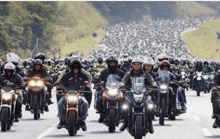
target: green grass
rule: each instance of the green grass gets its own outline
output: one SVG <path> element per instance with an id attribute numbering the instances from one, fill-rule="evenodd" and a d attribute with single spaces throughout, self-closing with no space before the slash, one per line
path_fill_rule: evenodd
<path id="1" fill-rule="evenodd" d="M 220 20 L 211 20 L 201 25 L 197 30 L 190 32 L 184 34 L 183 37 L 187 44 L 192 54 L 198 54 L 199 57 L 203 59 L 214 60 L 220 60 L 220 41 L 216 43 L 216 41 L 215 43 L 217 37 L 216 32 L 219 31 L 220 31 Z"/>
<path id="2" fill-rule="evenodd" d="M 93 7 L 91 3 L 85 2 L 59 2 L 60 9 L 62 9 L 63 13 L 60 13 L 60 15 L 57 21 L 56 30 L 56 32 L 54 36 L 54 46 L 55 50 L 61 49 L 61 56 L 64 57 L 68 54 L 74 51 L 82 52 L 82 53 L 86 54 L 93 46 L 98 44 L 98 43 L 102 38 L 105 34 L 105 32 L 103 29 L 107 24 L 107 22 L 105 18 Z M 95 40 L 93 38 L 91 33 L 96 32 L 98 36 L 97 36 Z"/>
<path id="3" fill-rule="evenodd" d="M 69 44 L 62 47 L 61 52 L 61 56 L 63 57 L 67 55 L 65 54 L 68 54 L 74 51 L 78 51 L 78 52 L 86 54 L 95 44 L 97 47 L 98 43 L 98 41 L 99 43 L 105 34 L 105 31 L 104 30 L 100 28 L 101 29 L 99 29 L 95 31 L 97 34 L 97 36 L 94 40 L 91 33 L 90 35 L 89 35 L 82 38 L 78 39 L 72 43 Z"/>

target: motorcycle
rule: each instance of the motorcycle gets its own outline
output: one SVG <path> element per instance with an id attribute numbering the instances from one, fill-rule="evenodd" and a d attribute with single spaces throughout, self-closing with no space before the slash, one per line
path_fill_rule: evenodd
<path id="1" fill-rule="evenodd" d="M 132 86 L 131 91 L 127 91 L 125 95 L 125 101 L 123 105 L 122 106 L 126 120 L 124 121 L 127 121 L 127 131 L 136 139 L 142 139 L 142 136 L 145 136 L 149 131 L 149 121 L 152 121 L 152 115 L 154 107 L 153 101 L 152 101 L 150 96 L 148 95 L 148 91 L 146 90 L 144 78 L 140 77 L 134 77 L 132 80 Z"/>
<path id="2" fill-rule="evenodd" d="M 12 125 L 13 125 L 13 122 L 15 115 L 16 102 L 18 98 L 18 94 L 17 96 L 18 90 L 15 91 L 15 85 L 12 83 L 8 81 L 6 86 L 2 87 L 1 90 L 1 108 L 0 106 L 1 114 L 1 129 L 4 133 L 7 129 L 10 130 Z"/>
<path id="3" fill-rule="evenodd" d="M 158 118 L 159 116 L 159 124 L 164 125 L 164 118 L 167 117 L 171 119 L 171 120 L 175 120 L 175 116 L 179 115 L 178 114 L 177 105 L 176 106 L 177 102 L 176 95 L 172 89 L 170 89 L 170 86 L 174 86 L 172 87 L 177 88 L 179 87 L 173 87 L 177 85 L 176 83 L 170 83 L 170 79 L 169 72 L 167 71 L 158 71 L 158 77 L 154 80 L 156 80 L 158 84 L 158 89 L 157 100 L 156 109 L 155 107 L 156 112 L 155 113 Z"/>
<path id="4" fill-rule="evenodd" d="M 110 133 L 113 133 L 115 130 L 115 126 L 117 126 L 120 124 L 121 116 L 121 107 L 120 107 L 122 103 L 123 94 L 119 88 L 119 82 L 121 79 L 118 75 L 114 74 L 110 74 L 107 79 L 105 90 L 101 99 L 102 99 L 102 109 L 100 109 L 105 116 L 103 124 L 107 125 Z"/>
<path id="5" fill-rule="evenodd" d="M 80 121 L 81 121 L 82 111 L 82 97 L 85 95 L 83 94 L 89 91 L 83 91 L 85 87 L 81 86 L 79 91 L 73 90 L 64 90 L 62 94 L 63 95 L 65 95 L 65 100 L 64 98 L 63 104 L 65 108 L 66 118 L 65 117 L 66 123 L 66 129 L 68 130 L 69 134 L 69 136 L 74 136 L 81 127 L 82 127 Z M 87 80 L 86 82 L 85 80 L 85 84 L 88 84 Z"/>
<path id="6" fill-rule="evenodd" d="M 195 79 L 194 86 L 195 89 L 197 93 L 197 96 L 200 96 L 200 92 L 203 91 L 203 85 L 202 81 L 203 77 L 202 75 L 202 71 L 198 72 L 200 71 L 197 71 L 196 74 L 193 79 Z"/>
<path id="7" fill-rule="evenodd" d="M 30 111 L 33 115 L 34 113 L 34 119 L 36 120 L 40 118 L 40 114 L 43 114 L 44 112 L 44 107 L 46 102 L 45 102 L 47 90 L 47 87 L 45 85 L 45 81 L 38 76 L 34 76 L 33 78 L 28 81 L 28 84 L 26 88 L 26 91 L 28 95 L 27 98 L 28 98 L 27 100 L 30 107 Z M 25 80 L 28 80 L 26 77 Z"/>

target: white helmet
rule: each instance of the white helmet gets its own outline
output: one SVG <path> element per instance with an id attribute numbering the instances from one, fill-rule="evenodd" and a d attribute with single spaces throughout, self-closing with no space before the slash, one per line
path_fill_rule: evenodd
<path id="1" fill-rule="evenodd" d="M 6 56 L 6 62 L 10 62 L 14 64 L 14 65 L 18 65 L 18 64 L 20 61 L 20 57 L 17 55 L 13 53 L 8 53 Z"/>
<path id="2" fill-rule="evenodd" d="M 148 58 L 144 58 L 143 63 L 143 65 L 149 65 L 154 66 L 155 62 L 154 61 L 151 57 L 146 57 Z"/>
<path id="3" fill-rule="evenodd" d="M 134 58 L 131 63 L 131 64 L 136 63 L 141 63 L 142 65 L 142 60 L 138 58 Z"/>
<path id="4" fill-rule="evenodd" d="M 6 63 L 4 67 L 3 73 L 6 74 L 7 71 L 12 71 L 12 75 L 16 72 L 16 68 L 14 64 L 10 62 L 8 63 Z"/>

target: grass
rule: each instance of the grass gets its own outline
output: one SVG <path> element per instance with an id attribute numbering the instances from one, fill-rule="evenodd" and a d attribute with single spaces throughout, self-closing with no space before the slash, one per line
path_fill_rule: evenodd
<path id="1" fill-rule="evenodd" d="M 77 52 L 85 54 L 95 45 L 97 46 L 98 44 L 101 40 L 105 34 L 105 31 L 102 29 L 100 28 L 95 31 L 97 33 L 97 37 L 94 39 L 93 40 L 92 34 L 76 40 L 76 41 L 73 42 L 62 47 L 61 52 L 61 56 L 64 57 L 65 57 L 67 53 L 68 54 L 74 51 L 79 51 Z"/>
<path id="2" fill-rule="evenodd" d="M 74 51 L 79 51 L 77 52 L 82 53 L 86 54 L 93 46 L 98 44 L 101 40 L 105 34 L 105 30 L 102 29 L 107 25 L 107 20 L 103 17 L 101 15 L 92 5 L 91 3 L 85 2 L 59 2 L 59 5 L 62 12 L 57 20 L 56 31 L 55 35 L 54 36 L 54 47 L 57 51 L 60 47 L 61 51 L 61 56 L 64 57 L 68 54 Z M 96 32 L 98 36 L 94 40 L 92 36 L 93 32 Z"/>
<path id="3" fill-rule="evenodd" d="M 184 34 L 183 37 L 186 42 L 188 46 L 188 47 L 193 55 L 197 53 L 199 57 L 203 59 L 214 60 L 219 60 L 220 58 L 220 41 L 216 42 L 217 35 L 216 34 L 217 31 L 220 31 L 220 20 L 211 20 L 201 25 L 200 26 L 197 30 L 190 32 Z"/>

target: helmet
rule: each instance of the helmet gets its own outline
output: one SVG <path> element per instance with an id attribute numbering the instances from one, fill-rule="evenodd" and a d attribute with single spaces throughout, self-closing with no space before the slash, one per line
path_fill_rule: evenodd
<path id="1" fill-rule="evenodd" d="M 41 53 L 39 53 L 35 55 L 34 59 L 41 59 L 42 61 L 43 63 L 45 58 L 46 60 L 45 54 Z"/>
<path id="2" fill-rule="evenodd" d="M 169 71 L 170 67 L 170 64 L 168 60 L 163 60 L 160 65 L 160 69 L 162 70 L 164 66 L 167 66 Z"/>
<path id="3" fill-rule="evenodd" d="M 209 61 L 205 60 L 203 63 L 205 66 L 205 64 L 209 65 Z"/>
<path id="4" fill-rule="evenodd" d="M 101 65 L 103 62 L 103 60 L 100 56 L 98 59 L 98 63 Z"/>
<path id="5" fill-rule="evenodd" d="M 6 55 L 6 62 L 10 62 L 14 64 L 16 67 L 20 61 L 20 57 L 17 55 L 13 53 L 10 53 Z"/>
<path id="6" fill-rule="evenodd" d="M 23 62 L 23 66 L 26 67 L 28 64 L 27 60 L 24 60 Z"/>
<path id="7" fill-rule="evenodd" d="M 116 61 L 118 65 L 118 61 L 116 57 L 114 56 L 109 56 L 106 61 L 108 63 L 111 61 Z"/>
<path id="8" fill-rule="evenodd" d="M 51 66 L 53 62 L 52 61 L 50 58 L 47 62 L 47 65 L 50 66 Z"/>
<path id="9" fill-rule="evenodd" d="M 146 58 L 144 58 L 143 63 L 143 65 L 149 65 L 154 66 L 154 60 L 150 57 Z"/>
<path id="10" fill-rule="evenodd" d="M 138 58 L 134 58 L 131 63 L 131 64 L 136 63 L 141 63 L 142 65 L 142 60 Z"/>
<path id="11" fill-rule="evenodd" d="M 43 63 L 42 62 L 40 59 L 36 59 L 35 61 L 34 59 L 34 66 L 37 65 L 41 65 L 41 67 Z"/>
<path id="12" fill-rule="evenodd" d="M 6 73 L 10 71 L 12 74 L 13 76 L 15 74 L 16 70 L 16 68 L 14 64 L 10 62 L 8 63 L 6 63 L 3 70 L 4 74 L 8 74 Z"/>
<path id="13" fill-rule="evenodd" d="M 48 60 L 46 59 L 44 59 L 44 64 L 47 65 L 48 64 Z"/>
<path id="14" fill-rule="evenodd" d="M 81 69 L 83 67 L 81 61 L 78 59 L 73 59 L 70 61 L 70 65 L 69 66 L 71 70 L 74 68 Z"/>

